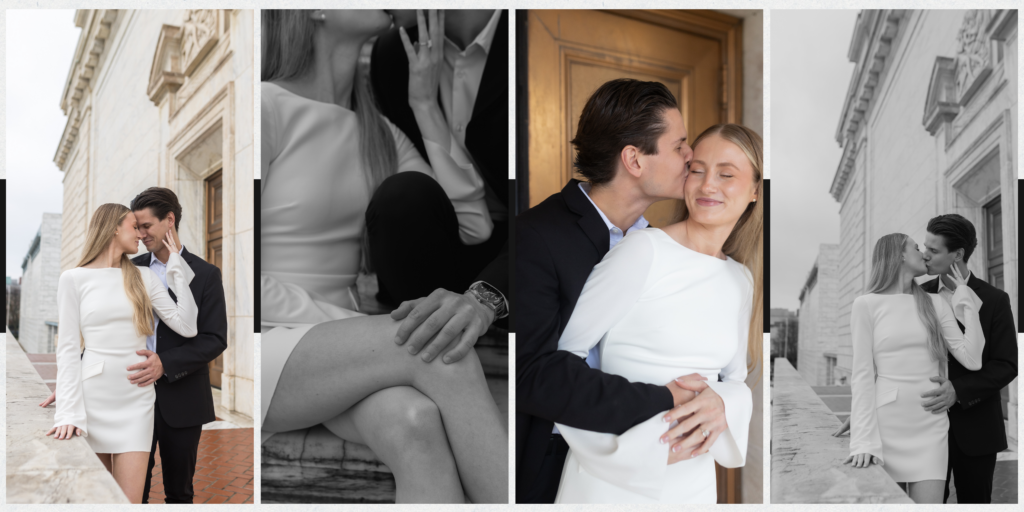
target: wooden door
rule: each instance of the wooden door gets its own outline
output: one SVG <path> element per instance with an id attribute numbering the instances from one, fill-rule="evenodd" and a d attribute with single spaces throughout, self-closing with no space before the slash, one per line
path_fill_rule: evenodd
<path id="1" fill-rule="evenodd" d="M 206 227 L 205 231 L 206 249 L 206 261 L 222 269 L 222 242 L 223 210 L 222 171 L 218 171 L 208 178 L 205 183 L 205 204 Z M 221 378 L 223 371 L 223 353 L 209 363 L 211 386 L 221 389 Z"/>
<path id="2" fill-rule="evenodd" d="M 741 118 L 741 39 L 739 19 L 709 11 L 648 11 L 530 10 L 527 16 L 528 49 L 529 203 L 531 207 L 560 190 L 573 176 L 573 148 L 569 141 L 574 137 L 579 117 L 588 98 L 602 84 L 617 77 L 662 82 L 676 97 L 691 142 L 704 129 L 721 122 L 739 122 Z M 675 209 L 674 201 L 663 201 L 652 206 L 644 215 L 656 227 L 670 223 Z"/>

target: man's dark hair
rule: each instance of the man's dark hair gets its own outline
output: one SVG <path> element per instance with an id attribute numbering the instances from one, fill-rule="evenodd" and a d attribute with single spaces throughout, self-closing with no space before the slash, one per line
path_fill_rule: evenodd
<path id="1" fill-rule="evenodd" d="M 966 263 L 977 245 L 976 231 L 972 223 L 959 214 L 945 214 L 933 218 L 928 222 L 927 231 L 935 235 L 943 237 L 948 252 L 954 252 L 959 249 L 964 249 L 963 261 Z"/>
<path id="2" fill-rule="evenodd" d="M 150 187 L 135 197 L 131 202 L 130 207 L 132 211 L 137 211 L 149 208 L 154 216 L 163 221 L 169 213 L 173 212 L 175 216 L 175 230 L 179 230 L 181 218 L 181 207 L 177 197 L 174 192 L 167 188 L 155 187 Z"/>
<path id="3" fill-rule="evenodd" d="M 587 101 L 579 120 L 576 136 L 571 142 L 576 148 L 574 165 L 578 173 L 595 185 L 606 183 L 614 178 L 617 160 L 623 148 L 628 145 L 636 146 L 642 154 L 650 155 L 658 153 L 658 140 L 666 128 L 662 115 L 665 110 L 678 108 L 676 99 L 662 83 L 628 79 L 617 79 L 602 84 Z"/>

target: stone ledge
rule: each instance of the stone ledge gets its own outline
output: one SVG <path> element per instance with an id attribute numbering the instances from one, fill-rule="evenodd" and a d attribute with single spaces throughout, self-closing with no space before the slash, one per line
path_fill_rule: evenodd
<path id="1" fill-rule="evenodd" d="M 19 503 L 129 503 L 128 499 L 84 439 L 77 437 L 67 441 L 58 441 L 44 435 L 53 426 L 54 408 L 39 409 L 38 404 L 49 395 L 50 391 L 34 370 L 27 356 L 13 337 L 6 339 L 7 370 L 6 487 L 8 504 Z"/>
<path id="2" fill-rule="evenodd" d="M 849 455 L 849 437 L 836 438 L 830 435 L 842 424 L 785 358 L 776 358 L 774 364 L 774 378 L 772 395 L 771 494 L 771 503 L 914 503 L 880 466 L 873 465 L 868 468 L 854 468 L 842 463 Z"/>

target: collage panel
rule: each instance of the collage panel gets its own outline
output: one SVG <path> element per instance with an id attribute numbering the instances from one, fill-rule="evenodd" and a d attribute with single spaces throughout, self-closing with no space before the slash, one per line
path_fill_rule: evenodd
<path id="1" fill-rule="evenodd" d="M 57 10 L 6 10 L 7 219 L 6 396 L 6 503 L 254 503 L 253 438 L 254 375 L 252 310 L 253 196 L 252 128 L 253 11 L 208 9 L 149 10 L 103 9 Z"/>
<path id="2" fill-rule="evenodd" d="M 261 18 L 260 306 L 261 342 L 261 503 L 508 503 L 509 324 L 512 306 L 509 273 L 509 12 L 505 10 L 261 10 Z"/>
<path id="3" fill-rule="evenodd" d="M 762 340 L 764 192 L 762 126 L 762 11 L 657 11 L 535 10 L 517 10 L 517 212 L 515 238 L 516 324 L 516 503 L 762 503 L 763 418 Z"/>
<path id="4" fill-rule="evenodd" d="M 1018 191 L 1018 21 L 1016 9 L 773 11 L 772 74 L 775 78 L 771 101 L 775 192 L 771 278 L 771 503 L 1017 503 L 1018 417 Z"/>

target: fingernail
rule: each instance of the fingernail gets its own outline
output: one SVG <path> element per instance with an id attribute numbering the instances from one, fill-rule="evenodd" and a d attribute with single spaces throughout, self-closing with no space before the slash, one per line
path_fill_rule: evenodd
<path id="1" fill-rule="evenodd" d="M 681 449 L 681 447 L 679 446 L 674 446 L 672 449 L 673 452 L 679 452 Z"/>
<path id="2" fill-rule="evenodd" d="M 691 458 L 694 458 L 699 454 L 695 452 L 691 454 Z"/>
<path id="3" fill-rule="evenodd" d="M 670 422 L 671 420 L 671 416 L 664 416 L 663 419 L 664 422 Z"/>
<path id="4" fill-rule="evenodd" d="M 396 337 L 394 340 L 395 343 L 399 345 L 403 344 L 402 343 L 402 339 L 400 337 Z"/>
<path id="5" fill-rule="evenodd" d="M 664 436 L 660 438 L 659 441 L 661 444 L 665 444 L 667 441 L 667 436 Z"/>
<path id="6" fill-rule="evenodd" d="M 448 356 L 444 356 L 443 358 L 443 362 L 447 364 L 451 362 L 451 358 Z"/>
<path id="7" fill-rule="evenodd" d="M 432 355 L 428 352 L 423 354 L 422 359 L 425 362 L 430 362 L 431 358 L 432 360 Z"/>

